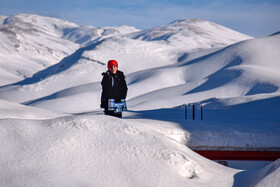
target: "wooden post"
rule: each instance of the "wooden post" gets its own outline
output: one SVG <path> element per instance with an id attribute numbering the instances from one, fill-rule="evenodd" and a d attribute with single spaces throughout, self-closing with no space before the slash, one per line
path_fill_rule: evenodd
<path id="1" fill-rule="evenodd" d="M 193 120 L 195 120 L 195 107 L 194 103 L 192 107 L 193 113 Z"/>
<path id="2" fill-rule="evenodd" d="M 185 103 L 185 119 L 187 119 L 187 105 Z"/>
<path id="3" fill-rule="evenodd" d="M 201 120 L 203 120 L 203 106 L 201 104 Z"/>

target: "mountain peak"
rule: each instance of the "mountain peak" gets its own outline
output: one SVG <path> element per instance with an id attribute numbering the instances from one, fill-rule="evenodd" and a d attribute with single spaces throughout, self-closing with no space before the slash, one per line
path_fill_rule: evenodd
<path id="1" fill-rule="evenodd" d="M 131 34 L 128 36 L 134 39 L 138 39 L 148 41 L 164 41 L 169 43 L 169 44 L 183 48 L 189 48 L 195 50 L 206 49 L 216 47 L 224 47 L 231 44 L 244 40 L 251 39 L 252 37 L 235 31 L 212 22 L 197 18 L 191 18 L 185 19 L 176 20 L 166 25 L 163 25 Z"/>
<path id="2" fill-rule="evenodd" d="M 73 25 L 77 26 L 78 25 L 71 22 L 58 18 L 52 17 L 43 16 L 34 14 L 16 14 L 14 15 L 8 16 L 5 20 L 6 24 L 10 23 L 19 22 L 17 21 L 22 21 L 34 24 L 39 24 L 41 22 L 45 23 L 48 22 L 51 24 L 54 23 L 61 23 Z"/>
<path id="3" fill-rule="evenodd" d="M 204 22 L 208 22 L 208 21 L 198 18 L 187 18 L 185 19 L 179 19 L 171 22 L 167 25 L 176 24 L 180 24 L 189 23 Z"/>

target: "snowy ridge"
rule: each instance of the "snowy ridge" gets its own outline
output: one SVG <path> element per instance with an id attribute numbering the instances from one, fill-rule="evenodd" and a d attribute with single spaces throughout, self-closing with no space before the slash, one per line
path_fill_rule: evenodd
<path id="1" fill-rule="evenodd" d="M 224 47 L 242 40 L 252 39 L 252 37 L 242 34 L 224 27 L 215 23 L 200 19 L 194 18 L 196 19 L 189 19 L 177 20 L 169 24 L 130 34 L 131 38 L 144 40 L 149 41 L 156 41 L 160 40 L 168 42 L 168 44 L 179 46 L 186 49 L 195 51 L 198 50 L 211 48 L 216 47 Z"/>
<path id="2" fill-rule="evenodd" d="M 2 85 L 12 83 L 30 77 L 35 73 L 57 63 L 80 48 L 81 46 L 85 46 L 102 39 L 108 37 L 125 34 L 132 32 L 138 31 L 137 29 L 127 26 L 101 28 L 97 28 L 90 26 L 81 26 L 61 19 L 45 17 L 36 15 L 19 14 L 7 17 L 3 16 L 1 18 L 0 31 L 0 53 L 1 57 L 0 62 L 1 66 L 0 70 L 1 74 L 0 84 Z M 28 67 L 31 63 L 33 66 Z M 9 64 L 6 63 L 8 60 Z"/>
<path id="3" fill-rule="evenodd" d="M 5 18 L 3 22 L 0 26 L 0 36 L 1 40 L 0 51 L 2 57 L 0 61 L 2 74 L 1 75 L 1 84 L 6 84 L 10 82 L 13 82 L 32 76 L 32 74 L 53 64 L 72 53 L 79 48 L 79 45 L 67 40 L 60 39 L 54 30 L 53 25 L 48 23 L 50 21 L 54 21 L 50 18 L 43 18 L 39 16 L 25 15 L 16 15 Z M 67 22 L 66 24 L 71 24 Z"/>
<path id="4" fill-rule="evenodd" d="M 65 116 L 65 114 L 54 112 L 53 112 L 46 110 L 36 108 L 18 104 L 18 103 L 11 102 L 3 100 L 0 100 L 0 119 L 10 118 L 13 119 L 26 119 L 30 120 L 37 119 L 51 119 L 60 117 Z"/>

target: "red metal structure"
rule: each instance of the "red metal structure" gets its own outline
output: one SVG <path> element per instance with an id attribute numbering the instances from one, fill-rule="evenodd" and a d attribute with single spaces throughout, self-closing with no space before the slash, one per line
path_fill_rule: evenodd
<path id="1" fill-rule="evenodd" d="M 280 151 L 218 151 L 200 150 L 196 150 L 195 152 L 211 160 L 246 160 L 265 161 L 273 161 L 278 159 L 279 157 L 280 159 Z"/>

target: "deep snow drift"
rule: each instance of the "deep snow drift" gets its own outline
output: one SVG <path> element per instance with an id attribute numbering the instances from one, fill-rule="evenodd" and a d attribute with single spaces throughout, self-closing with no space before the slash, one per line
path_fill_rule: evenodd
<path id="1" fill-rule="evenodd" d="M 202 185 L 206 186 L 209 180 L 213 180 L 214 184 L 219 184 L 223 186 L 230 186 L 233 182 L 232 175 L 238 171 L 227 168 L 199 156 L 183 145 L 165 136 L 162 132 L 158 132 L 154 129 L 150 128 L 147 124 L 135 121 L 117 119 L 101 115 L 90 115 L 88 116 L 78 116 L 62 118 L 58 118 L 53 120 L 1 119 L 1 155 L 0 159 L 1 167 L 0 171 L 1 186 L 51 186 L 79 186 L 83 185 L 98 186 L 167 186 Z M 214 177 L 226 172 L 228 180 Z"/>
<path id="2" fill-rule="evenodd" d="M 245 171 L 228 168 L 200 156 L 192 151 L 182 143 L 191 139 L 192 135 L 181 127 L 175 122 L 168 122 L 152 119 L 137 119 L 133 114 L 124 119 L 119 119 L 103 115 L 99 110 L 89 114 L 61 117 L 41 110 L 16 104 L 1 100 L 0 110 L 2 115 L 0 121 L 1 152 L 0 157 L 0 186 L 79 186 L 83 185 L 90 186 L 238 186 L 242 185 L 251 186 L 277 186 L 279 180 L 280 160 L 274 162 L 262 169 L 249 171 Z M 19 113 L 18 109 L 22 107 L 22 113 Z"/>
<path id="3" fill-rule="evenodd" d="M 87 26 L 81 26 L 62 20 L 34 15 L 17 15 L 8 17 L 0 16 L 0 27 L 0 85 L 0 176 L 1 186 L 164 186 L 277 186 L 280 174 L 279 160 L 259 170 L 245 171 L 225 167 L 196 154 L 190 149 L 203 150 L 212 149 L 227 150 L 279 150 L 280 134 L 280 96 L 279 92 L 280 82 L 280 34 L 275 34 L 267 37 L 255 39 L 208 21 L 197 19 L 178 20 L 169 24 L 141 31 L 129 26 L 98 28 Z M 119 68 L 126 74 L 129 91 L 127 101 L 129 110 L 123 114 L 123 119 L 104 116 L 99 106 L 101 73 L 106 71 L 106 62 L 110 59 L 116 59 L 119 63 Z M 185 120 L 184 104 L 195 104 L 197 113 L 196 120 Z M 203 121 L 200 120 L 199 111 L 203 105 Z"/>

